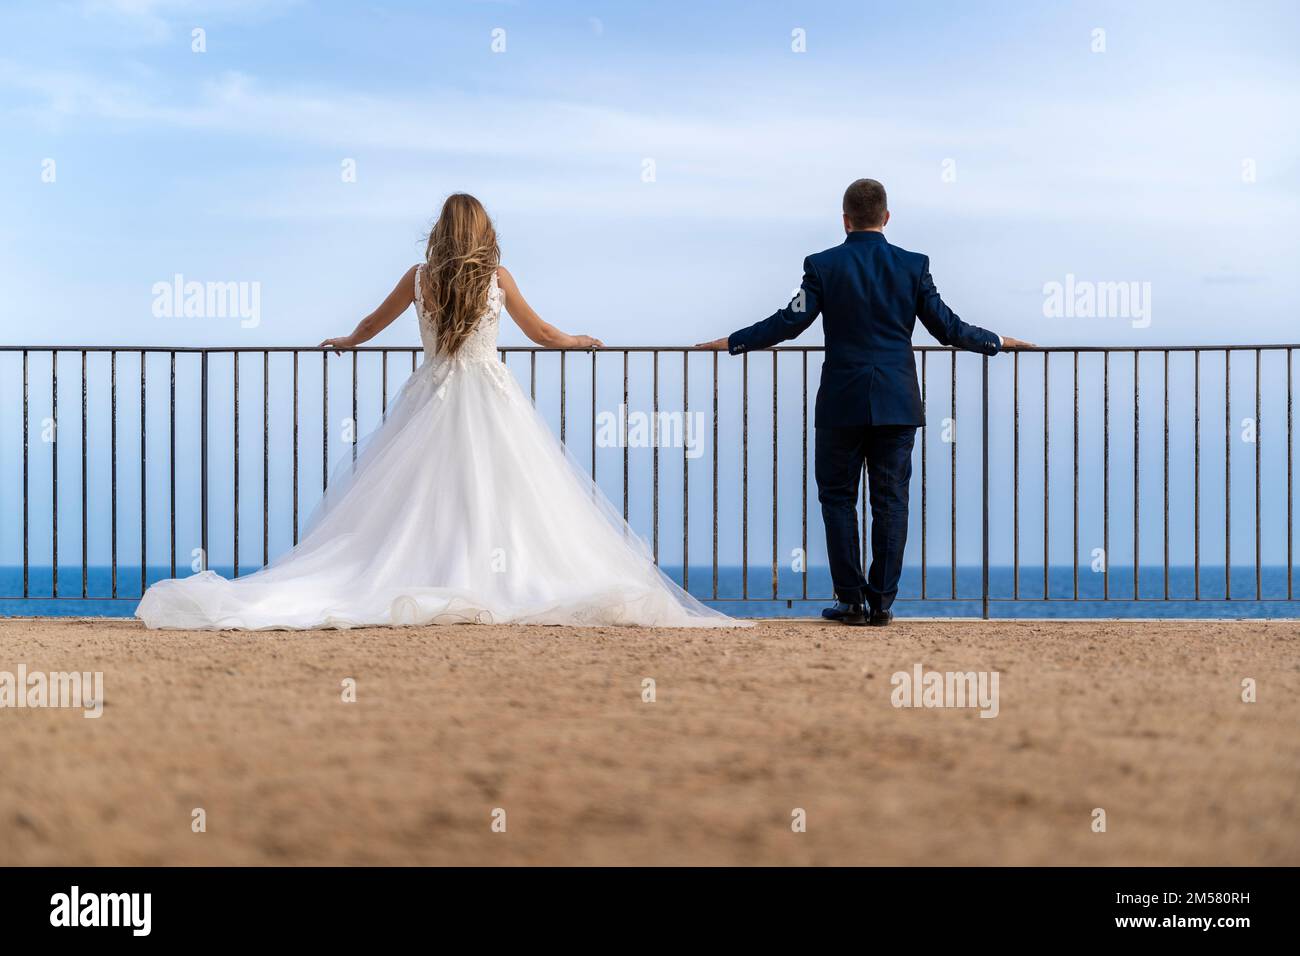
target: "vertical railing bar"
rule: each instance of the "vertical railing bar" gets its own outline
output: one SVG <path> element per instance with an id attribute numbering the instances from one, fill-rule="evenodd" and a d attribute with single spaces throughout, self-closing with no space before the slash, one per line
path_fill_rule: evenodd
<path id="1" fill-rule="evenodd" d="M 801 519 L 801 559 L 802 576 L 801 592 L 803 599 L 807 600 L 808 561 L 807 525 L 808 521 L 808 419 L 807 413 L 808 401 L 808 353 L 804 350 L 801 354 L 802 380 L 802 402 L 801 406 L 802 428 L 802 446 Z"/>
<path id="2" fill-rule="evenodd" d="M 560 417 L 560 438 L 562 445 L 567 445 L 566 430 L 566 394 L 567 390 L 566 367 L 567 352 L 561 350 L 559 354 L 560 372 L 560 392 L 559 399 L 560 407 L 559 411 Z"/>
<path id="3" fill-rule="evenodd" d="M 239 577 L 239 406 L 239 353 L 232 351 L 233 405 L 233 455 L 232 514 L 233 538 L 232 577 Z"/>
<path id="4" fill-rule="evenodd" d="M 1013 353 L 1013 599 L 1019 600 L 1020 560 L 1020 520 L 1019 497 L 1020 469 L 1020 416 L 1019 393 L 1019 350 Z"/>
<path id="5" fill-rule="evenodd" d="M 532 350 L 529 354 L 530 362 L 530 399 L 535 408 L 536 404 L 536 352 Z"/>
<path id="6" fill-rule="evenodd" d="M 1103 600 L 1109 600 L 1109 570 L 1111 563 L 1111 553 L 1109 547 L 1109 367 L 1110 350 L 1104 350 L 1103 355 L 1103 523 Z"/>
<path id="7" fill-rule="evenodd" d="M 622 435 L 623 455 L 623 517 L 625 522 L 629 522 L 629 450 L 626 432 Z M 628 414 L 629 392 L 628 382 L 629 378 L 629 350 L 623 349 L 623 366 L 622 417 L 626 422 Z"/>
<path id="8" fill-rule="evenodd" d="M 597 396 L 597 364 L 596 359 L 597 353 L 593 350 L 591 354 L 591 464 L 590 473 L 594 483 L 596 479 L 596 438 Z"/>
<path id="9" fill-rule="evenodd" d="M 298 541 L 299 523 L 298 519 L 299 505 L 298 499 L 299 485 L 299 352 L 295 349 L 292 354 L 292 474 L 292 543 L 295 547 Z"/>
<path id="10" fill-rule="evenodd" d="M 410 350 L 411 354 L 411 372 L 414 373 L 417 368 L 417 364 L 418 350 L 414 348 Z"/>
<path id="11" fill-rule="evenodd" d="M 52 598 L 58 598 L 59 561 L 58 554 L 58 448 L 60 439 L 57 406 L 57 372 L 58 350 L 51 350 L 52 367 L 51 386 L 52 412 L 51 416 L 53 440 L 51 444 L 52 478 Z"/>
<path id="12" fill-rule="evenodd" d="M 957 377 L 956 350 L 951 350 L 950 355 L 951 370 L 950 399 L 951 440 L 950 445 L 950 577 L 951 599 L 955 601 L 958 597 L 956 585 L 957 579 L 956 465 L 958 433 L 956 420 L 957 392 Z"/>
<path id="13" fill-rule="evenodd" d="M 1043 486 L 1044 492 L 1043 515 L 1043 575 L 1044 601 L 1051 600 L 1049 575 L 1050 567 L 1049 557 L 1050 553 L 1050 508 L 1049 405 L 1049 365 L 1050 353 L 1044 351 L 1043 356 Z"/>
<path id="14" fill-rule="evenodd" d="M 200 532 L 201 570 L 207 570 L 210 566 L 208 543 L 208 449 L 207 445 L 208 429 L 208 353 L 205 349 L 200 355 L 201 363 L 200 386 Z"/>
<path id="15" fill-rule="evenodd" d="M 388 363 L 389 349 L 384 349 L 381 354 L 381 421 L 386 421 L 387 402 L 388 392 Z"/>
<path id="16" fill-rule="evenodd" d="M 659 349 L 652 351 L 652 482 L 652 552 L 655 564 L 659 564 L 659 444 L 660 440 L 659 413 Z"/>
<path id="17" fill-rule="evenodd" d="M 1079 569 L 1079 353 L 1077 349 L 1073 351 L 1073 452 L 1072 456 L 1073 476 L 1073 600 L 1079 601 L 1078 573 Z"/>
<path id="18" fill-rule="evenodd" d="M 110 527 L 111 591 L 111 597 L 116 599 L 118 586 L 117 577 L 118 564 L 117 555 L 117 400 L 117 366 L 116 359 L 117 353 L 114 349 L 110 354 Z"/>
<path id="19" fill-rule="evenodd" d="M 1262 600 L 1262 557 L 1261 534 L 1261 464 L 1262 418 L 1260 377 L 1261 373 L 1261 350 L 1257 348 L 1255 354 L 1255 537 L 1256 601 Z"/>
<path id="20" fill-rule="evenodd" d="M 982 618 L 987 620 L 989 615 L 989 480 L 988 381 L 989 358 L 986 354 L 982 359 L 982 559 Z"/>
<path id="21" fill-rule="evenodd" d="M 170 525 L 170 578 L 176 578 L 176 376 L 175 372 L 176 352 L 170 351 L 169 412 L 169 468 L 170 472 L 169 495 Z"/>
<path id="22" fill-rule="evenodd" d="M 29 353 L 25 348 L 22 353 L 23 395 L 22 429 L 23 437 L 23 558 L 23 598 L 29 597 L 30 581 L 30 506 L 29 483 L 30 437 L 29 413 L 30 395 L 29 372 Z"/>
<path id="23" fill-rule="evenodd" d="M 1139 577 L 1140 557 L 1140 533 L 1139 510 L 1140 488 L 1140 389 L 1139 385 L 1140 367 L 1140 353 L 1135 349 L 1133 353 L 1133 532 L 1133 601 L 1140 601 L 1140 581 Z"/>
<path id="24" fill-rule="evenodd" d="M 1193 351 L 1194 359 L 1194 505 L 1193 512 L 1194 534 L 1194 598 L 1200 601 L 1200 515 L 1199 502 L 1200 478 L 1200 348 Z"/>
<path id="25" fill-rule="evenodd" d="M 859 526 L 860 536 L 860 573 L 865 577 L 869 571 L 868 560 L 868 493 L 869 475 L 865 459 L 859 476 L 860 492 L 860 522 Z"/>
<path id="26" fill-rule="evenodd" d="M 141 349 L 140 354 L 140 520 L 140 562 L 141 594 L 143 598 L 147 585 L 147 513 L 146 428 L 146 352 Z"/>
<path id="27" fill-rule="evenodd" d="M 87 365 L 86 350 L 81 349 L 81 433 L 80 437 L 81 453 L 81 596 L 84 600 L 88 595 L 88 497 L 87 476 L 88 441 L 87 428 L 88 423 L 87 406 Z"/>
<path id="28" fill-rule="evenodd" d="M 328 412 L 328 350 L 323 350 L 322 355 L 322 491 L 323 495 L 327 492 L 329 471 L 328 450 L 328 435 L 329 431 Z"/>
<path id="29" fill-rule="evenodd" d="M 262 473 L 263 507 L 263 562 L 262 567 L 269 565 L 269 355 L 269 351 L 263 350 L 263 465 Z"/>
<path id="30" fill-rule="evenodd" d="M 1169 550 L 1169 417 L 1169 349 L 1164 349 L 1163 354 L 1164 369 L 1163 378 L 1163 588 L 1164 600 L 1168 601 L 1170 597 L 1169 586 L 1170 573 Z"/>
<path id="31" fill-rule="evenodd" d="M 742 354 L 742 510 L 741 521 L 742 541 L 742 599 L 748 600 L 748 436 L 748 351 Z"/>
<path id="32" fill-rule="evenodd" d="M 689 460 L 691 421 L 689 410 L 689 351 L 684 349 L 682 353 L 683 363 L 683 539 L 682 557 L 683 563 L 683 590 L 689 591 L 689 567 L 690 563 L 689 550 Z"/>
<path id="33" fill-rule="evenodd" d="M 1225 349 L 1225 493 L 1225 600 L 1231 600 L 1231 552 L 1230 548 L 1231 514 L 1230 484 L 1231 480 L 1231 435 L 1232 431 L 1230 405 L 1230 367 L 1231 351 Z"/>
<path id="34" fill-rule="evenodd" d="M 1286 353 L 1287 375 L 1287 597 L 1290 601 L 1293 597 L 1293 535 L 1294 523 L 1293 490 L 1293 364 L 1292 348 L 1287 348 Z"/>
<path id="35" fill-rule="evenodd" d="M 715 601 L 718 597 L 718 480 L 719 455 L 718 450 L 718 413 L 719 409 L 718 392 L 718 353 L 715 349 L 712 353 L 712 596 Z"/>
<path id="36" fill-rule="evenodd" d="M 923 412 L 923 421 L 921 427 L 921 581 L 921 600 L 927 599 L 927 525 L 928 503 L 927 499 L 928 489 L 927 462 L 928 430 L 927 383 L 927 352 L 922 351 L 921 356 L 921 392 Z"/>
<path id="37" fill-rule="evenodd" d="M 772 482 L 772 595 L 775 600 L 779 594 L 778 571 L 779 496 L 778 491 L 778 411 L 777 407 L 778 393 L 778 353 L 774 350 L 772 354 L 772 369 L 773 383 L 772 406 L 772 457 L 773 461 Z"/>
<path id="38" fill-rule="evenodd" d="M 352 386 L 351 431 L 350 435 L 351 453 L 351 458 L 354 468 L 357 457 L 358 442 L 360 431 L 358 416 L 358 352 L 354 349 L 352 353 Z"/>

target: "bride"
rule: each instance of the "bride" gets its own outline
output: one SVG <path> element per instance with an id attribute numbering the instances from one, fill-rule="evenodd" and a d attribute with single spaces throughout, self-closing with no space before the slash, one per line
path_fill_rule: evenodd
<path id="1" fill-rule="evenodd" d="M 531 340 L 548 348 L 596 348 L 603 344 L 591 337 L 566 335 L 543 321 L 528 305 L 510 273 L 500 265 L 495 230 L 483 206 L 472 196 L 457 193 L 447 199 L 427 241 L 426 262 L 407 271 L 389 297 L 348 336 L 321 343 L 335 349 L 353 348 L 377 335 L 415 302 L 425 360 L 398 392 L 383 424 L 365 439 L 355 462 L 341 464 L 296 547 L 254 574 L 228 580 L 211 571 L 156 583 L 144 594 L 135 614 L 150 628 L 223 629 L 292 629 L 459 623 L 513 623 L 687 627 L 747 626 L 699 603 L 657 569 L 646 546 L 558 442 L 497 355 L 497 333 L 502 306 Z"/>

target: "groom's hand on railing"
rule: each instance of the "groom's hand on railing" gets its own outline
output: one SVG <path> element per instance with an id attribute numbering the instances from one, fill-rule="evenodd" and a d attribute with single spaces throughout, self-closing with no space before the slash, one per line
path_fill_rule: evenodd
<path id="1" fill-rule="evenodd" d="M 729 337 L 724 337 L 707 342 L 701 343 L 697 343 L 694 348 L 700 350 L 725 351 L 729 350 Z"/>
<path id="2" fill-rule="evenodd" d="M 1029 349 L 1038 348 L 1032 343 L 1009 336 L 1003 335 L 1001 346 L 1002 350 L 1008 350 Z"/>

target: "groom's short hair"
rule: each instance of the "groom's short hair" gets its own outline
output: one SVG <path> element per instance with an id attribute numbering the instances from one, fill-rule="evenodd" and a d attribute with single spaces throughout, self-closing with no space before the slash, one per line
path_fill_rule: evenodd
<path id="1" fill-rule="evenodd" d="M 883 224 L 887 208 L 886 192 L 882 184 L 876 180 L 863 178 L 855 181 L 845 191 L 843 202 L 843 211 L 854 229 L 867 229 L 879 227 Z"/>

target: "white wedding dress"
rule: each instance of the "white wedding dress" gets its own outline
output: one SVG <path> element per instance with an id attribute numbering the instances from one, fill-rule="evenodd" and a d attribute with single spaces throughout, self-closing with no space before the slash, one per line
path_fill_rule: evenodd
<path id="1" fill-rule="evenodd" d="M 418 269 L 415 300 L 425 358 L 391 403 L 384 423 L 365 439 L 356 459 L 339 465 L 298 546 L 256 573 L 228 580 L 211 571 L 152 584 L 135 613 L 150 628 L 221 629 L 293 629 L 458 623 L 511 623 L 685 627 L 749 626 L 706 607 L 683 591 L 656 567 L 646 546 L 560 444 L 497 355 L 497 338 L 503 296 L 493 276 L 486 310 L 473 333 L 453 358 L 438 351 L 433 323 L 423 307 Z"/>

